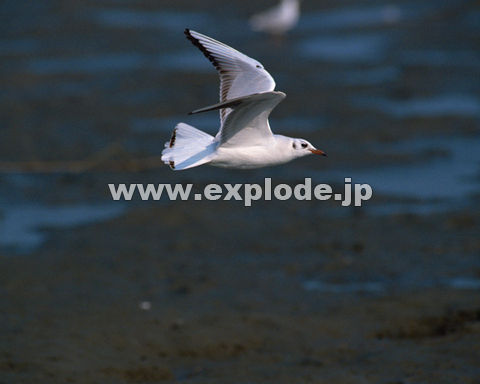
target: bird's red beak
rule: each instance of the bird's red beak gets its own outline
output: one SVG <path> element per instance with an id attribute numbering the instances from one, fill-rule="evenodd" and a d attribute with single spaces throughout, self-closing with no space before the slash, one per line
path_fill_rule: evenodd
<path id="1" fill-rule="evenodd" d="M 324 151 L 317 149 L 308 149 L 314 154 L 323 156 L 327 156 L 327 155 Z"/>

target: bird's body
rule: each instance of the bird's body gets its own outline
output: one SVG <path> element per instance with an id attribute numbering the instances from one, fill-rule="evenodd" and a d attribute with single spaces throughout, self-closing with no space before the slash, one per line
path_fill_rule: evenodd
<path id="1" fill-rule="evenodd" d="M 248 169 L 281 164 L 312 153 L 325 155 L 323 151 L 318 150 L 305 140 L 272 134 L 268 120 L 270 113 L 286 96 L 283 92 L 274 91 L 275 83 L 273 79 L 260 63 L 226 45 L 199 33 L 186 29 L 185 33 L 188 39 L 201 50 L 219 71 L 221 83 L 220 88 L 220 103 L 191 112 L 191 114 L 216 110 L 220 111 L 221 128 L 215 137 L 184 123 L 177 124 L 162 153 L 162 160 L 173 169 L 178 170 L 186 169 L 204 164 L 227 168 Z"/>
<path id="2" fill-rule="evenodd" d="M 265 32 L 275 35 L 280 35 L 284 34 L 295 26 L 299 20 L 300 12 L 300 5 L 299 0 L 282 0 L 279 4 L 272 8 L 255 15 L 250 18 L 250 23 L 251 27 L 254 31 Z"/>
<path id="3" fill-rule="evenodd" d="M 273 135 L 271 142 L 261 146 L 227 147 L 220 146 L 217 148 L 216 155 L 212 157 L 210 165 L 227 168 L 250 169 L 282 164 L 290 161 L 297 157 L 291 147 L 290 138 L 280 135 Z"/>

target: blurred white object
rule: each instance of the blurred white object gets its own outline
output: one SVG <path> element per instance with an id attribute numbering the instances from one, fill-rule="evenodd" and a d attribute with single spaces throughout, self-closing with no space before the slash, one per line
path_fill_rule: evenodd
<path id="1" fill-rule="evenodd" d="M 250 24 L 253 30 L 270 33 L 276 35 L 281 35 L 285 33 L 296 25 L 299 19 L 300 13 L 300 0 L 281 0 L 280 4 L 272 8 L 251 17 Z"/>
<path id="2" fill-rule="evenodd" d="M 143 310 L 147 311 L 151 309 L 151 302 L 147 301 L 143 301 L 139 303 L 139 307 L 142 311 Z"/>

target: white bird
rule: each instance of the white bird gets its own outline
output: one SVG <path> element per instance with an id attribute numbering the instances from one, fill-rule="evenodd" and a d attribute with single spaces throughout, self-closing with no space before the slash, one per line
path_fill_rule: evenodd
<path id="1" fill-rule="evenodd" d="M 272 77 L 264 68 L 261 63 L 218 41 L 186 28 L 185 33 L 188 39 L 203 52 L 216 68 L 220 76 L 220 103 L 190 112 L 192 114 L 219 109 L 221 126 L 215 137 L 184 123 L 178 123 L 173 131 L 171 138 L 165 145 L 161 160 L 175 170 L 182 170 L 205 164 L 226 168 L 249 169 L 286 163 L 296 158 L 311 154 L 326 155 L 323 151 L 317 149 L 306 140 L 272 134 L 268 120 L 270 113 L 286 96 L 283 92 L 274 91 L 275 83 Z"/>
<path id="2" fill-rule="evenodd" d="M 255 15 L 250 18 L 250 23 L 251 27 L 254 31 L 265 32 L 275 35 L 280 35 L 284 34 L 295 26 L 299 20 L 300 12 L 300 0 L 282 0 L 279 4 L 272 8 Z"/>

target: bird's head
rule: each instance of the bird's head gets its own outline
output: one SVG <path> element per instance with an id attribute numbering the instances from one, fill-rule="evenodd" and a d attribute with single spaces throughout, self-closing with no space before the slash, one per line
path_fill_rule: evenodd
<path id="1" fill-rule="evenodd" d="M 314 154 L 323 156 L 327 156 L 325 152 L 321 150 L 314 147 L 311 143 L 306 140 L 302 139 L 294 138 L 291 141 L 290 145 L 292 153 L 293 153 L 294 157 L 302 157 L 307 155 Z"/>

